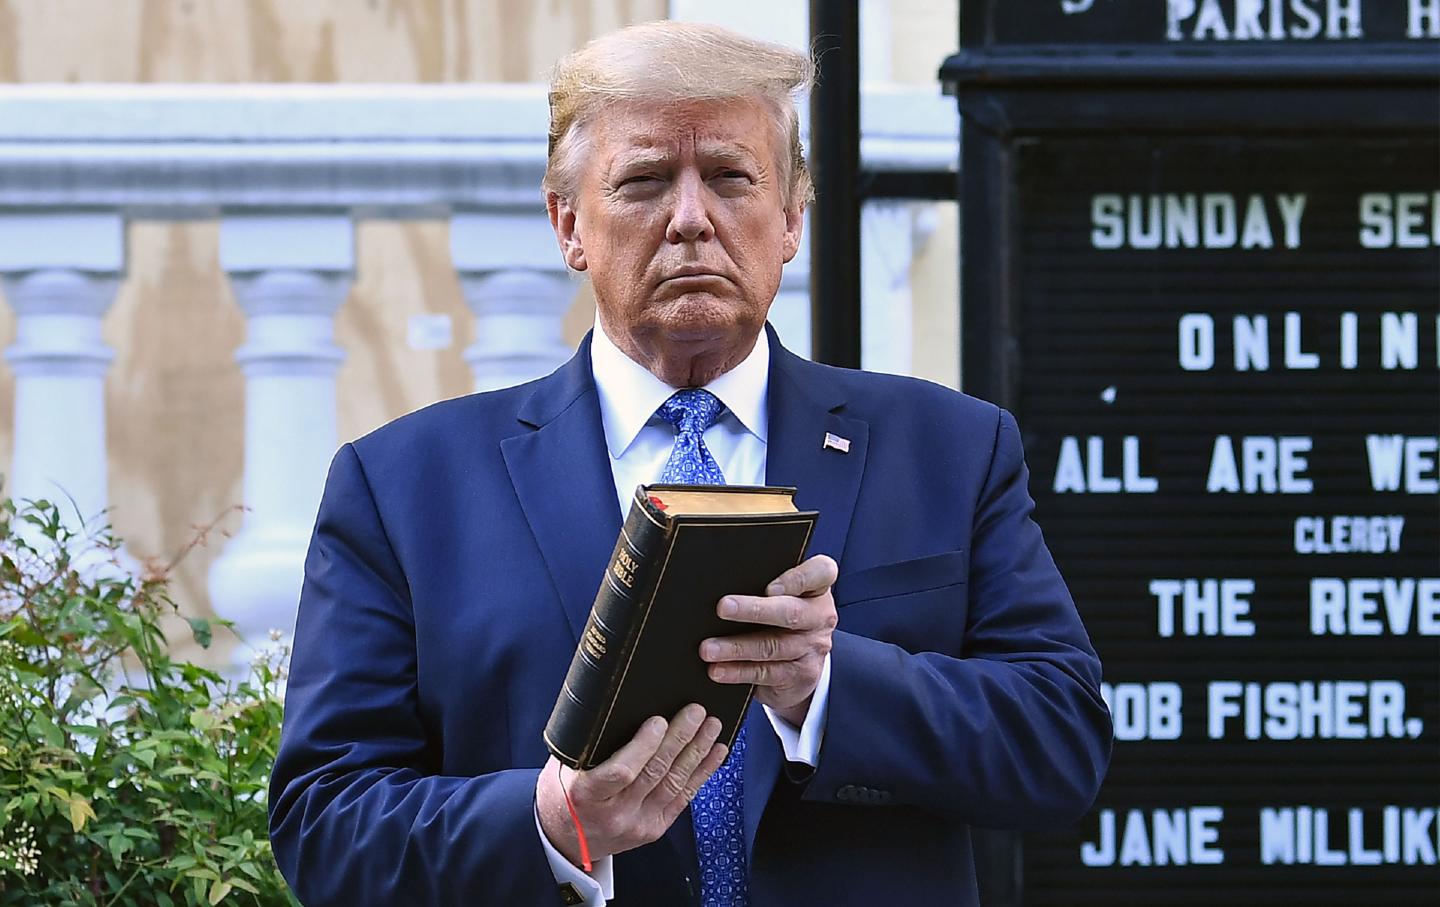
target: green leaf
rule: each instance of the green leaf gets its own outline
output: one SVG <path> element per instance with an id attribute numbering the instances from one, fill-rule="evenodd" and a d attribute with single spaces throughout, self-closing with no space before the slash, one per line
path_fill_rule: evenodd
<path id="1" fill-rule="evenodd" d="M 29 687 L 33 688 L 41 686 L 45 679 L 38 673 L 19 667 L 12 667 L 12 679 L 18 684 L 23 687 Z M 43 639 L 33 644 L 40 645 L 44 645 Z"/>
<path id="2" fill-rule="evenodd" d="M 56 748 L 65 748 L 65 739 L 62 731 L 49 716 L 42 713 L 33 713 L 30 718 L 30 723 L 38 732 L 42 740 L 47 744 Z"/>
<path id="3" fill-rule="evenodd" d="M 233 886 L 254 895 L 258 895 L 261 893 L 257 887 L 242 879 L 237 878 L 230 881 Z"/>
<path id="4" fill-rule="evenodd" d="M 211 645 L 212 639 L 212 631 L 210 621 L 203 618 L 189 617 L 187 620 L 191 628 L 195 641 L 203 648 L 207 648 Z"/>
<path id="5" fill-rule="evenodd" d="M 0 870 L 0 907 L 21 903 L 165 907 L 250 904 L 296 905 L 277 869 L 266 836 L 266 788 L 279 740 L 283 706 L 271 683 L 226 685 L 218 673 L 176 656 L 160 625 L 181 614 L 163 580 L 140 583 L 86 578 L 75 566 L 84 538 L 69 531 L 48 504 L 22 520 L 22 505 L 0 499 L 0 596 L 13 606 L 0 609 L 0 830 L 27 821 L 34 828 L 47 865 L 42 878 L 25 880 Z M 211 647 L 227 623 L 218 619 L 188 619 L 195 641 Z M 13 532 L 28 522 L 55 542 L 32 548 Z M 134 686 L 124 681 L 126 670 L 144 679 Z M 27 562 L 33 559 L 44 573 L 34 574 Z"/>
<path id="6" fill-rule="evenodd" d="M 261 881 L 265 880 L 260 870 L 253 862 L 243 862 L 237 865 L 238 870 L 255 879 Z M 240 881 L 237 879 L 235 884 L 239 885 Z"/>
<path id="7" fill-rule="evenodd" d="M 122 835 L 116 835 L 108 838 L 108 848 L 114 862 L 118 866 L 120 865 L 124 854 L 133 848 L 133 844 L 130 839 Z"/>

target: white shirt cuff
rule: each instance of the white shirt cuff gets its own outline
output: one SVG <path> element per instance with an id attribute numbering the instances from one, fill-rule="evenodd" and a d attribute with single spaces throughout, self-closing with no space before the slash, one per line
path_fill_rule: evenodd
<path id="1" fill-rule="evenodd" d="M 588 874 L 572 863 L 552 845 L 544 833 L 537 812 L 535 818 L 537 832 L 557 885 L 571 883 L 584 898 L 582 907 L 605 907 L 605 903 L 614 897 L 613 857 L 607 857 L 592 862 L 593 872 Z"/>
<path id="2" fill-rule="evenodd" d="M 813 768 L 818 766 L 819 754 L 825 730 L 831 670 L 831 655 L 827 654 L 805 718 L 800 728 L 796 728 L 768 706 L 762 706 L 781 743 L 787 761 L 803 763 Z"/>

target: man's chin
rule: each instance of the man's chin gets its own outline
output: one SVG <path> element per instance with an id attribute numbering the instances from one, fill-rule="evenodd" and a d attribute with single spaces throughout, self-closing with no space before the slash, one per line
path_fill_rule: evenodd
<path id="1" fill-rule="evenodd" d="M 735 336 L 736 331 L 732 326 L 706 325 L 683 325 L 672 327 L 667 326 L 657 333 L 657 337 L 668 345 L 701 348 L 725 344 Z"/>
<path id="2" fill-rule="evenodd" d="M 701 386 L 738 364 L 752 349 L 760 326 L 751 327 L 736 321 L 731 311 L 725 319 L 668 319 L 662 323 L 653 325 L 639 345 L 644 350 L 647 368 L 671 386 Z"/>
<path id="3" fill-rule="evenodd" d="M 656 313 L 659 317 L 654 321 L 655 335 L 670 343 L 683 344 L 699 344 L 732 342 L 747 333 L 743 320 L 744 314 L 733 301 L 719 299 L 707 293 L 689 293 L 669 301 Z"/>

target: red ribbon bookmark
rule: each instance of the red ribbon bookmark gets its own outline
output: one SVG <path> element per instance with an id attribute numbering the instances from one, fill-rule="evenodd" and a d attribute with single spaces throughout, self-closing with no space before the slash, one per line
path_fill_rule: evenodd
<path id="1" fill-rule="evenodd" d="M 557 775 L 573 825 L 576 831 L 580 852 L 582 867 L 587 874 L 591 873 L 593 869 L 588 843 L 582 824 L 574 807 L 563 780 L 563 766 L 557 764 Z"/>

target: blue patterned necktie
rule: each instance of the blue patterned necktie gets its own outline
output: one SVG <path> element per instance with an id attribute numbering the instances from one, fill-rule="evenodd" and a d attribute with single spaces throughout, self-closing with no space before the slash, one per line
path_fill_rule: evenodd
<path id="1" fill-rule="evenodd" d="M 748 907 L 748 894 L 743 815 L 743 767 L 746 738 L 743 725 L 725 762 L 703 785 L 690 805 L 701 877 L 703 907 Z M 724 408 L 718 398 L 701 388 L 677 391 L 659 407 L 656 414 L 676 427 L 675 445 L 659 479 L 662 483 L 725 485 L 724 474 L 703 441 L 703 432 L 714 423 Z"/>

